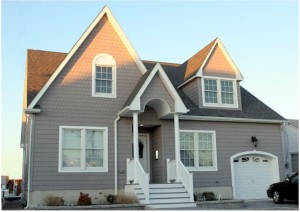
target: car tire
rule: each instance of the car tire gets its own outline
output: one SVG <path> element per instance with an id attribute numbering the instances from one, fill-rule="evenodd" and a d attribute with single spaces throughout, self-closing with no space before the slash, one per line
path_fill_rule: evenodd
<path id="1" fill-rule="evenodd" d="M 276 191 L 273 191 L 272 198 L 274 202 L 274 203 L 278 204 L 282 203 L 283 199 L 279 191 L 278 190 L 274 190 Z"/>

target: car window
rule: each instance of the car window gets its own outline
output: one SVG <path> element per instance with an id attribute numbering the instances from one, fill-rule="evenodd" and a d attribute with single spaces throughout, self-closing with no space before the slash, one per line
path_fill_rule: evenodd
<path id="1" fill-rule="evenodd" d="M 298 175 L 295 176 L 291 178 L 291 183 L 298 183 Z"/>

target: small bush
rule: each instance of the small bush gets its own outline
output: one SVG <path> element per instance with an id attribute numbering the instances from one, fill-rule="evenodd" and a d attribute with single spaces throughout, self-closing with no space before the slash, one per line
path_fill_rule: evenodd
<path id="1" fill-rule="evenodd" d="M 116 199 L 116 195 L 113 195 L 111 194 L 106 196 L 107 202 L 112 203 L 110 204 L 114 204 Z"/>
<path id="2" fill-rule="evenodd" d="M 215 195 L 213 192 L 203 192 L 202 196 L 204 196 L 206 201 L 212 201 L 216 200 Z"/>
<path id="3" fill-rule="evenodd" d="M 92 204 L 91 197 L 89 197 L 89 194 L 86 194 L 82 192 L 80 192 L 80 195 L 78 199 L 77 205 L 90 205 Z"/>
<path id="4" fill-rule="evenodd" d="M 139 202 L 138 198 L 133 194 L 118 193 L 116 197 L 115 203 L 118 204 L 138 204 Z"/>
<path id="5" fill-rule="evenodd" d="M 46 206 L 63 206 L 64 204 L 64 199 L 61 197 L 50 195 L 48 195 L 44 200 Z"/>

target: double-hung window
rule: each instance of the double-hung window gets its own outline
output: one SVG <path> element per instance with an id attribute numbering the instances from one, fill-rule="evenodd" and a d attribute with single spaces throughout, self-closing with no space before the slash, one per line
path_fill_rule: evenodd
<path id="1" fill-rule="evenodd" d="M 59 172 L 107 172 L 107 127 L 76 127 L 60 126 L 59 154 Z"/>
<path id="2" fill-rule="evenodd" d="M 237 99 L 236 82 L 237 81 L 233 80 L 214 78 L 204 78 L 202 82 L 203 84 L 203 105 L 205 106 L 218 107 L 237 108 L 238 106 Z"/>
<path id="3" fill-rule="evenodd" d="M 180 133 L 180 156 L 182 163 L 186 166 L 188 170 L 193 171 L 217 171 L 217 159 L 216 140 L 215 131 L 203 131 L 181 130 Z"/>
<path id="4" fill-rule="evenodd" d="M 116 78 L 117 80 L 116 73 L 116 63 L 113 57 L 107 54 L 99 54 L 94 58 L 92 68 L 93 71 L 92 76 L 92 97 L 97 97 L 116 98 Z"/>

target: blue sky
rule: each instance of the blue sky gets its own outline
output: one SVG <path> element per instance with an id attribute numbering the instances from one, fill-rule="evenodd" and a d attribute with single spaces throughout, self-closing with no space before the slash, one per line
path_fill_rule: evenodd
<path id="1" fill-rule="evenodd" d="M 20 148 L 20 140 L 23 90 L 27 49 L 35 49 L 64 52 L 68 52 L 89 25 L 105 5 L 109 6 L 124 31 L 142 59 L 182 63 L 215 38 L 219 37 L 235 63 L 242 73 L 244 80 L 241 85 L 284 117 L 298 119 L 298 98 L 299 94 L 298 81 L 298 31 L 298 1 L 292 1 L 151 1 L 108 1 L 63 1 L 2 1 L 2 8 L 2 116 L 2 175 L 8 175 L 12 178 L 21 178 L 21 166 L 22 152 Z"/>

